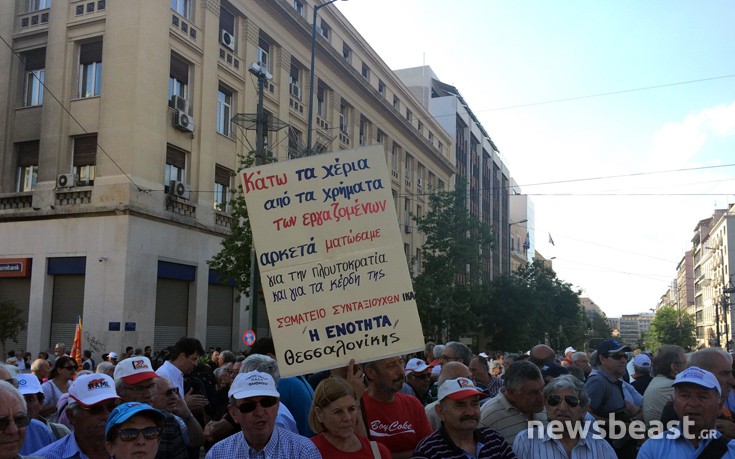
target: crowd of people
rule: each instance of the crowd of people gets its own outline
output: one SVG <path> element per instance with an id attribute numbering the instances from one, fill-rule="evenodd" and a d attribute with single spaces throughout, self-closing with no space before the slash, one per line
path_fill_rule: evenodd
<path id="1" fill-rule="evenodd" d="M 590 353 L 569 347 L 562 354 L 541 343 L 524 353 L 475 353 L 462 342 L 428 343 L 424 352 L 356 364 L 353 359 L 341 367 L 309 375 L 281 378 L 272 339 L 261 337 L 247 353 L 216 349 L 205 350 L 196 338 L 182 338 L 173 347 L 154 355 L 149 347 L 108 353 L 98 365 L 86 350 L 80 363 L 67 355 L 64 344 L 56 344 L 52 357 L 43 352 L 31 363 L 26 353 L 12 353 L 0 368 L 0 458 L 175 458 L 354 458 L 572 458 L 735 458 L 735 382 L 732 355 L 718 348 L 705 348 L 689 354 L 676 345 L 661 346 L 652 355 L 607 339 Z"/>

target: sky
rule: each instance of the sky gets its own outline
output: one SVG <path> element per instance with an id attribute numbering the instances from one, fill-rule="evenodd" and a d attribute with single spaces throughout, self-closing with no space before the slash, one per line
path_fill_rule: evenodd
<path id="1" fill-rule="evenodd" d="M 676 276 L 676 266 L 690 247 L 696 223 L 735 202 L 735 31 L 735 2 L 724 0 L 615 1 L 377 0 L 348 0 L 334 4 L 392 70 L 429 65 L 441 81 L 456 86 L 495 143 L 514 179 L 535 204 L 535 228 L 528 228 L 538 252 L 550 259 L 558 277 L 591 298 L 609 317 L 646 312 L 655 307 Z"/>

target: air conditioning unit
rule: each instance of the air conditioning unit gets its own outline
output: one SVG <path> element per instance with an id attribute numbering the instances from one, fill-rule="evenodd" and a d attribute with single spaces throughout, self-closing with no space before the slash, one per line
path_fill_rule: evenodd
<path id="1" fill-rule="evenodd" d="M 414 228 L 410 225 L 404 225 L 405 233 L 408 234 L 412 233 L 413 229 Z"/>
<path id="2" fill-rule="evenodd" d="M 221 43 L 226 47 L 232 51 L 234 52 L 235 50 L 235 38 L 232 34 L 227 31 L 223 29 L 221 31 Z"/>
<path id="3" fill-rule="evenodd" d="M 290 94 L 294 97 L 298 99 L 302 98 L 301 97 L 301 88 L 297 84 L 291 83 L 290 86 Z"/>
<path id="4" fill-rule="evenodd" d="M 264 67 L 266 70 L 269 67 L 268 52 L 264 50 L 260 47 L 258 50 L 258 61 L 261 67 Z"/>
<path id="5" fill-rule="evenodd" d="M 193 118 L 184 111 L 179 110 L 175 110 L 173 117 L 173 126 L 178 129 L 185 132 L 194 132 L 194 122 Z"/>
<path id="6" fill-rule="evenodd" d="M 77 179 L 75 174 L 59 174 L 56 181 L 57 188 L 70 188 L 76 186 Z"/>
<path id="7" fill-rule="evenodd" d="M 172 97 L 172 107 L 176 110 L 182 111 L 188 114 L 189 108 L 188 100 L 180 96 L 175 95 L 173 96 Z"/>
<path id="8" fill-rule="evenodd" d="M 190 190 L 189 186 L 179 181 L 171 180 L 169 186 L 169 195 L 188 200 L 190 196 Z"/>

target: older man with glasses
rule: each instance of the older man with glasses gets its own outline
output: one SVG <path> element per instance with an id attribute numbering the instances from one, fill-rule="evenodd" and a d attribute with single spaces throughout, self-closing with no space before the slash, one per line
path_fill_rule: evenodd
<path id="1" fill-rule="evenodd" d="M 572 375 L 562 375 L 549 382 L 543 389 L 544 402 L 549 421 L 547 426 L 539 423 L 518 434 L 513 442 L 513 449 L 519 459 L 558 459 L 577 458 L 616 459 L 615 451 L 606 441 L 596 435 L 588 425 L 586 430 L 582 428 L 589 401 L 584 384 Z"/>
<path id="2" fill-rule="evenodd" d="M 24 457 L 18 454 L 25 440 L 27 427 L 32 419 L 27 412 L 27 408 L 23 397 L 13 385 L 4 380 L 0 382 L 0 446 L 0 459 L 15 459 Z"/>
<path id="3" fill-rule="evenodd" d="M 280 395 L 276 389 L 276 384 L 271 374 L 255 371 L 239 374 L 234 380 L 229 392 L 230 404 L 228 409 L 231 416 L 240 427 L 243 434 L 232 435 L 214 445 L 207 454 L 206 459 L 242 459 L 253 457 L 303 459 L 316 459 L 322 458 L 316 446 L 308 439 L 275 425 L 278 410 Z"/>
<path id="4" fill-rule="evenodd" d="M 77 378 L 69 389 L 69 403 L 66 409 L 66 413 L 73 428 L 73 432 L 59 440 L 37 451 L 32 455 L 53 459 L 83 458 L 96 459 L 110 459 L 104 446 L 106 422 L 110 413 L 117 405 L 120 399 L 115 390 L 114 380 L 105 374 L 86 374 Z"/>

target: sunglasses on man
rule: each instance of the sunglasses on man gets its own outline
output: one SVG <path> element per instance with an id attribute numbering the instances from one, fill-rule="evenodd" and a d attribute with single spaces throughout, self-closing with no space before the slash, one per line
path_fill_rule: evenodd
<path id="1" fill-rule="evenodd" d="M 258 401 L 247 401 L 238 406 L 239 405 L 234 405 L 241 413 L 246 414 L 252 412 L 257 408 L 258 404 L 264 408 L 268 408 L 273 406 L 278 402 L 278 398 L 274 397 L 264 397 Z"/>
<path id="2" fill-rule="evenodd" d="M 160 438 L 162 432 L 162 428 L 156 427 L 149 427 L 141 429 L 136 429 L 132 428 L 124 429 L 119 430 L 117 436 L 121 441 L 126 442 L 130 442 L 134 441 L 138 438 L 141 433 L 146 440 L 154 440 Z"/>
<path id="3" fill-rule="evenodd" d="M 578 397 L 571 395 L 564 396 L 563 398 L 559 395 L 554 395 L 552 394 L 547 397 L 546 401 L 547 405 L 552 406 L 557 406 L 561 403 L 562 399 L 565 401 L 568 406 L 572 407 L 576 407 L 580 405 L 581 401 Z"/>

